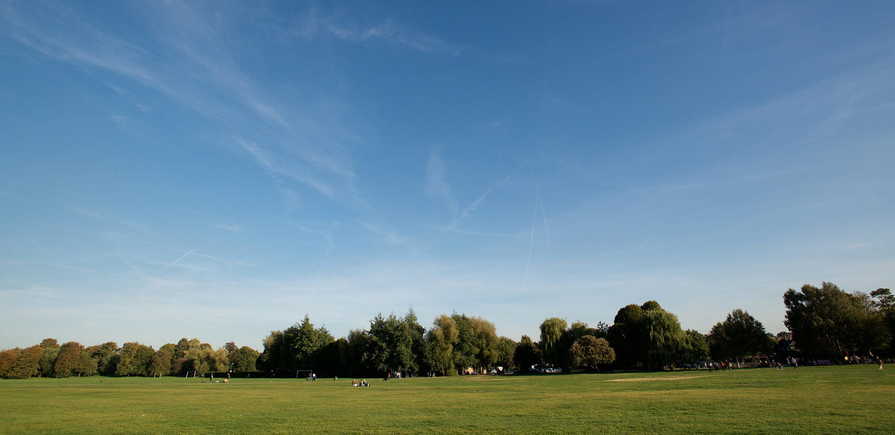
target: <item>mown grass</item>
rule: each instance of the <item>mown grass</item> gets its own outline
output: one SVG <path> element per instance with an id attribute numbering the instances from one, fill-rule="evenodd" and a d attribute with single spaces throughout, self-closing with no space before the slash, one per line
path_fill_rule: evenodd
<path id="1" fill-rule="evenodd" d="M 895 369 L 877 370 L 876 366 L 851 366 L 700 372 L 645 373 L 494 377 L 417 378 L 386 382 L 370 378 L 372 388 L 352 388 L 349 380 L 321 379 L 315 383 L 291 379 L 235 379 L 228 385 L 175 378 L 93 378 L 0 380 L 0 432 L 112 432 L 390 432 L 625 432 L 768 433 L 895 432 Z"/>

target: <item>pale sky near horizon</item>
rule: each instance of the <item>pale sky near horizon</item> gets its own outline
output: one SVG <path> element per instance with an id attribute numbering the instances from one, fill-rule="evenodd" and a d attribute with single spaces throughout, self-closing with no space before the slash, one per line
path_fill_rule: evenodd
<path id="1" fill-rule="evenodd" d="M 783 329 L 783 291 L 829 280 L 852 292 L 895 285 L 895 175 L 895 2 L 630 2 L 624 1 L 370 2 L 168 1 L 0 1 L 0 348 L 32 345 L 47 337 L 86 343 L 137 341 L 155 346 L 193 336 L 220 347 L 226 340 L 260 348 L 262 337 L 308 316 L 338 337 L 365 327 L 375 314 L 414 311 L 427 328 L 436 314 L 456 312 L 485 317 L 509 338 L 533 335 L 546 317 L 610 323 L 619 307 L 652 299 L 679 317 L 683 327 L 705 332 L 734 308 L 744 308 L 774 333 Z"/>

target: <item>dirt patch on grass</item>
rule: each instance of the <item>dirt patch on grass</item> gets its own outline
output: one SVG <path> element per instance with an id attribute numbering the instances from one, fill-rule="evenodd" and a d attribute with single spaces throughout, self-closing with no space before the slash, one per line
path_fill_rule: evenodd
<path id="1" fill-rule="evenodd" d="M 671 381 L 692 379 L 706 377 L 704 376 L 669 376 L 665 377 L 660 377 L 638 378 L 625 378 L 608 380 L 607 382 L 639 382 L 662 381 Z"/>

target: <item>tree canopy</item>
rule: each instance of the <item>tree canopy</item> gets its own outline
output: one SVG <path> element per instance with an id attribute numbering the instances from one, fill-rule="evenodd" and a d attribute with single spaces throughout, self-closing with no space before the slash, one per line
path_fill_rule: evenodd
<path id="1" fill-rule="evenodd" d="M 773 343 L 767 335 L 764 326 L 747 312 L 739 308 L 729 313 L 725 320 L 714 325 L 709 335 L 709 342 L 712 356 L 717 360 L 735 359 L 739 360 L 751 355 L 769 352 Z"/>

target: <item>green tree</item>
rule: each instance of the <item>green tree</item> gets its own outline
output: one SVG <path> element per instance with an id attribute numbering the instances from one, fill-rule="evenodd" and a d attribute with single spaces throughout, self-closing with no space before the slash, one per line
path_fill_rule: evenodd
<path id="1" fill-rule="evenodd" d="M 643 316 L 643 309 L 637 305 L 632 304 L 621 308 L 617 313 L 614 320 L 614 324 L 609 328 L 608 335 L 609 342 L 616 352 L 617 360 L 617 364 L 622 367 L 629 368 L 633 368 L 645 361 L 645 349 L 647 340 L 641 327 L 641 320 Z"/>
<path id="2" fill-rule="evenodd" d="M 232 361 L 236 355 L 235 355 L 239 348 L 236 344 L 236 343 L 231 341 L 231 342 L 226 342 L 223 348 L 225 349 L 227 353 L 228 359 Z"/>
<path id="3" fill-rule="evenodd" d="M 708 337 L 694 330 L 685 330 L 684 337 L 680 350 L 680 354 L 677 360 L 683 363 L 690 364 L 696 364 L 709 359 L 710 355 L 710 351 Z"/>
<path id="4" fill-rule="evenodd" d="M 348 341 L 344 338 L 339 338 L 320 349 L 316 352 L 315 373 L 323 377 L 336 376 L 350 376 L 351 371 L 350 356 L 350 351 Z"/>
<path id="5" fill-rule="evenodd" d="M 785 323 L 802 353 L 808 356 L 837 358 L 850 353 L 858 352 L 879 351 L 885 349 L 892 340 L 883 313 L 874 305 L 874 301 L 868 295 L 860 293 L 848 294 L 832 283 L 824 282 L 820 288 L 805 284 L 798 292 L 790 288 L 784 295 L 784 302 L 787 309 Z"/>
<path id="6" fill-rule="evenodd" d="M 413 338 L 411 329 L 406 327 L 403 321 L 392 314 L 384 318 L 380 313 L 371 321 L 368 333 L 371 338 L 368 350 L 368 360 L 372 362 L 379 374 L 383 374 L 387 372 L 404 371 L 416 369 L 415 359 L 413 353 Z"/>
<path id="7" fill-rule="evenodd" d="M 600 365 L 609 364 L 615 362 L 615 352 L 606 340 L 602 338 L 597 338 L 591 335 L 585 335 L 576 340 L 570 348 L 571 361 L 575 367 L 593 370 L 598 370 Z"/>
<path id="8" fill-rule="evenodd" d="M 516 342 L 509 338 L 500 336 L 498 339 L 497 347 L 498 357 L 496 364 L 507 370 L 515 368 L 514 356 L 517 345 Z"/>
<path id="9" fill-rule="evenodd" d="M 110 376 L 115 374 L 117 368 L 118 354 L 117 356 L 118 347 L 116 342 L 107 342 L 100 345 L 89 346 L 86 350 L 96 362 L 97 370 L 99 374 Z"/>
<path id="10" fill-rule="evenodd" d="M 403 320 L 403 326 L 412 340 L 412 347 L 411 352 L 413 360 L 411 373 L 426 373 L 431 369 L 428 365 L 426 355 L 426 345 L 425 336 L 426 330 L 419 322 L 415 312 L 411 309 L 405 316 Z"/>
<path id="11" fill-rule="evenodd" d="M 618 311 L 613 325 L 608 332 L 610 345 L 616 350 L 618 365 L 622 367 L 639 367 L 651 369 L 661 369 L 676 364 L 686 337 L 676 316 L 666 311 L 656 301 L 648 301 L 640 306 L 634 305 L 625 306 Z"/>
<path id="12" fill-rule="evenodd" d="M 164 347 L 156 351 L 150 361 L 149 372 L 150 376 L 159 377 L 171 374 L 173 358 L 174 356 L 171 347 L 166 348 Z"/>
<path id="13" fill-rule="evenodd" d="M 873 299 L 873 307 L 882 317 L 887 328 L 887 332 L 890 339 L 886 345 L 889 355 L 895 354 L 895 297 L 889 288 L 880 288 L 869 293 Z"/>
<path id="14" fill-rule="evenodd" d="M 513 360 L 518 369 L 523 372 L 530 372 L 533 366 L 539 365 L 543 362 L 542 353 L 538 344 L 534 342 L 527 335 L 523 335 L 514 352 Z"/>
<path id="15" fill-rule="evenodd" d="M 540 347 L 542 351 L 545 362 L 552 365 L 561 366 L 564 351 L 561 340 L 568 326 L 566 320 L 554 317 L 544 320 L 539 327 L 540 331 Z"/>
<path id="16" fill-rule="evenodd" d="M 81 353 L 79 358 L 78 373 L 79 376 L 91 376 L 96 375 L 98 371 L 97 364 L 97 360 L 91 357 L 91 355 L 88 351 L 84 350 Z"/>
<path id="17" fill-rule="evenodd" d="M 39 364 L 39 375 L 45 377 L 50 377 L 54 375 L 53 368 L 57 356 L 60 350 L 60 347 L 56 339 L 50 338 L 45 338 L 40 344 L 40 346 L 43 350 Z"/>
<path id="18" fill-rule="evenodd" d="M 324 327 L 316 328 L 306 314 L 302 321 L 282 331 L 273 331 L 264 341 L 264 350 L 257 362 L 260 369 L 271 375 L 280 376 L 294 376 L 297 370 L 315 370 L 321 356 L 319 352 L 335 340 Z"/>
<path id="19" fill-rule="evenodd" d="M 256 363 L 259 358 L 259 352 L 247 346 L 242 346 L 233 353 L 233 357 L 230 361 L 234 371 L 240 373 L 252 373 L 257 371 Z"/>
<path id="20" fill-rule="evenodd" d="M 433 322 L 433 327 L 426 334 L 428 364 L 434 372 L 443 375 L 455 374 L 454 361 L 454 347 L 459 341 L 459 330 L 456 323 L 452 317 L 444 315 L 440 315 Z"/>
<path id="21" fill-rule="evenodd" d="M 592 328 L 585 322 L 576 321 L 563 332 L 562 336 L 557 345 L 556 351 L 558 355 L 559 366 L 565 370 L 571 369 L 574 364 L 571 358 L 570 349 L 575 342 L 582 337 L 589 335 L 598 338 L 606 338 L 605 332 L 608 327 L 601 323 L 597 325 L 605 329 L 601 330 L 597 328 Z"/>
<path id="22" fill-rule="evenodd" d="M 494 324 L 480 317 L 472 317 L 468 318 L 472 333 L 470 337 L 471 342 L 469 348 L 473 357 L 475 367 L 480 372 L 486 372 L 493 368 L 499 359 L 499 351 L 498 347 L 499 341 Z"/>
<path id="23" fill-rule="evenodd" d="M 357 376 L 375 375 L 377 372 L 375 365 L 370 357 L 370 353 L 372 338 L 365 330 L 351 330 L 348 335 L 347 340 L 348 364 L 348 375 Z"/>
<path id="24" fill-rule="evenodd" d="M 264 350 L 258 360 L 258 368 L 271 376 L 281 375 L 283 371 L 294 374 L 294 360 L 291 356 L 291 353 L 287 347 L 283 331 L 272 331 L 263 341 Z"/>
<path id="25" fill-rule="evenodd" d="M 61 346 L 54 363 L 53 372 L 55 377 L 63 378 L 71 376 L 75 374 L 80 374 L 81 362 L 81 354 L 84 350 L 83 346 L 76 342 L 67 342 Z"/>
<path id="26" fill-rule="evenodd" d="M 752 355 L 770 352 L 772 345 L 768 338 L 764 326 L 746 311 L 737 309 L 728 314 L 725 320 L 714 325 L 709 335 L 709 342 L 711 353 L 714 359 L 719 360 L 734 359 L 739 360 Z"/>
<path id="27" fill-rule="evenodd" d="M 300 324 L 295 325 L 284 331 L 284 336 L 287 347 L 291 354 L 291 358 L 294 362 L 293 368 L 297 369 L 312 370 L 315 360 L 315 353 L 320 349 L 334 341 L 334 339 L 325 328 L 315 328 L 307 315 L 306 315 Z"/>
<path id="28" fill-rule="evenodd" d="M 684 337 L 684 333 L 676 316 L 660 308 L 656 308 L 643 311 L 641 322 L 642 331 L 646 334 L 646 348 L 647 352 L 646 361 L 646 367 L 653 369 L 662 369 L 674 365 L 676 357 L 679 353 Z"/>
<path id="29" fill-rule="evenodd" d="M 115 374 L 118 376 L 152 376 L 151 367 L 152 358 L 155 352 L 151 347 L 134 342 L 128 342 L 123 345 L 119 353 L 119 360 L 117 365 Z"/>

